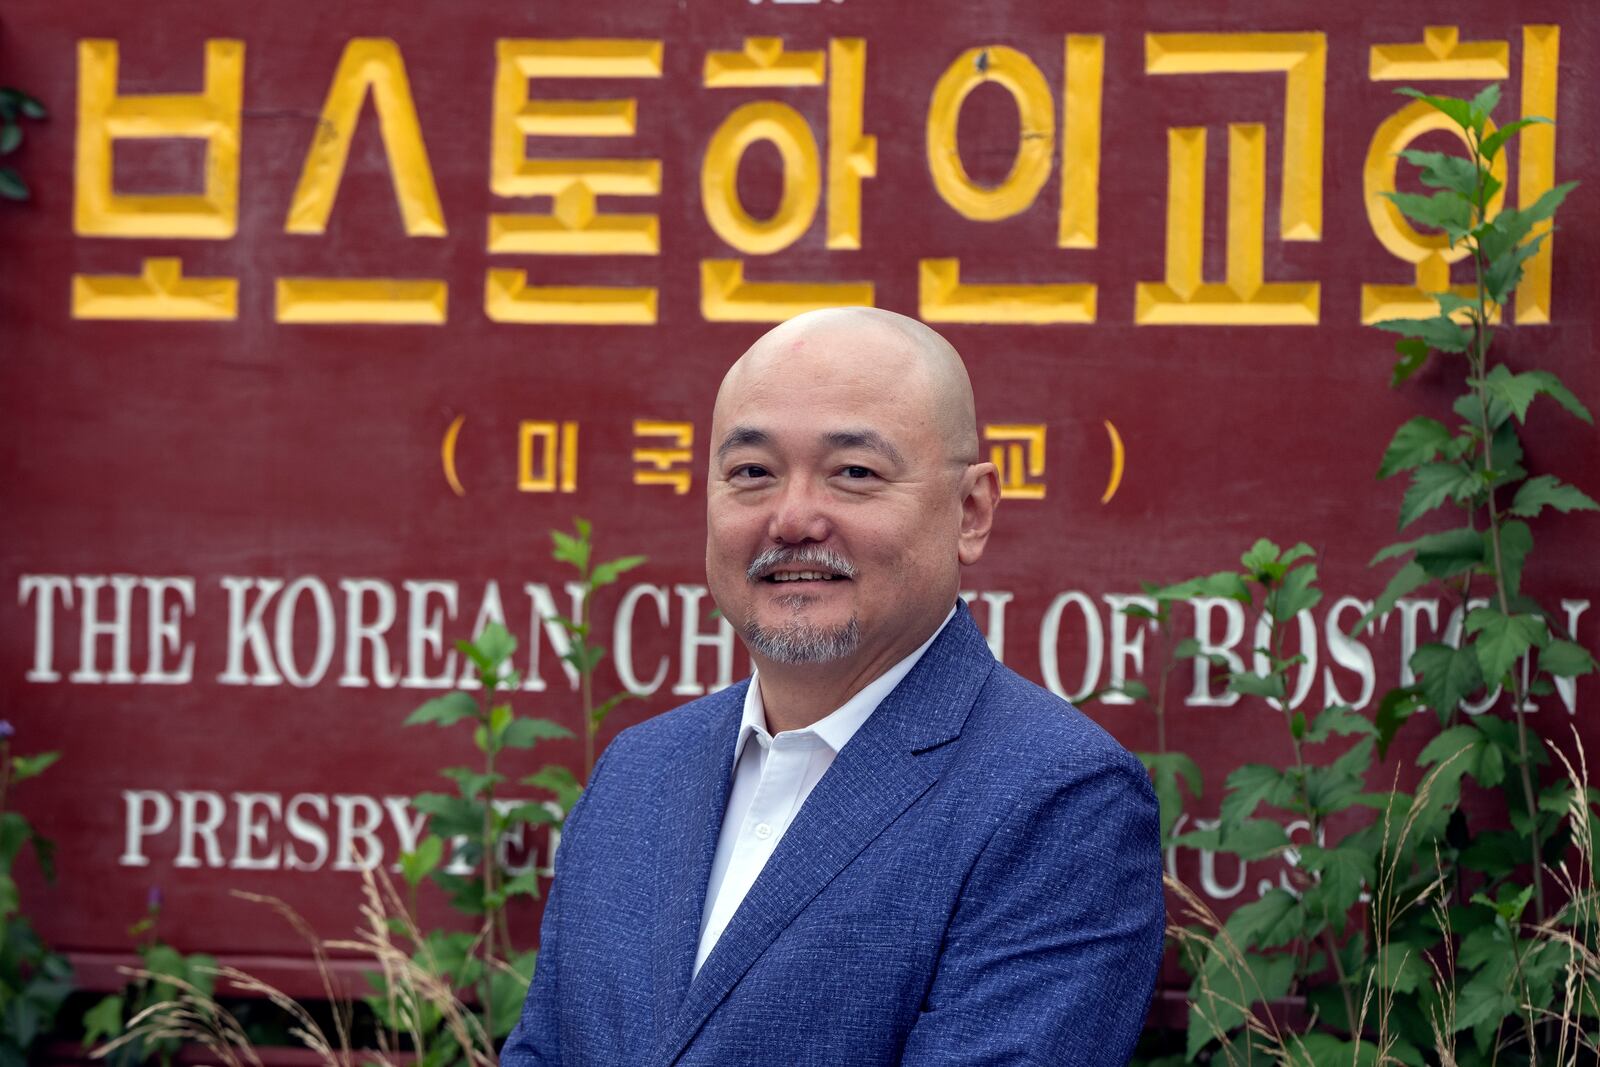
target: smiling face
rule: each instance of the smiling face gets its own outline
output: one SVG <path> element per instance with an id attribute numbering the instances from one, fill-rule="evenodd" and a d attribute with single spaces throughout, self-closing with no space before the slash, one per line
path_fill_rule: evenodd
<path id="1" fill-rule="evenodd" d="M 993 466 L 978 463 L 969 387 L 955 352 L 922 324 L 866 308 L 803 315 L 768 334 L 728 373 L 714 412 L 708 496 L 707 582 L 721 612 L 745 639 L 763 673 L 779 665 L 812 664 L 807 670 L 832 672 L 852 692 L 897 662 L 929 637 L 956 600 L 960 566 L 981 556 L 996 496 Z"/>

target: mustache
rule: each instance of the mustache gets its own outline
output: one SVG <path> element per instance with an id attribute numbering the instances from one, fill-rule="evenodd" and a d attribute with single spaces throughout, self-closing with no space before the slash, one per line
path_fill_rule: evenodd
<path id="1" fill-rule="evenodd" d="M 747 578 L 753 581 L 765 578 L 781 566 L 805 566 L 811 569 L 824 570 L 845 578 L 854 578 L 856 573 L 854 566 L 847 560 L 829 549 L 819 546 L 775 546 L 761 552 L 747 567 Z"/>

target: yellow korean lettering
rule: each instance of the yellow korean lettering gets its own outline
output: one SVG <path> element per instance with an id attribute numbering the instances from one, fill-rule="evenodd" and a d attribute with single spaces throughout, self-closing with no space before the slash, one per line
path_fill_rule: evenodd
<path id="1" fill-rule="evenodd" d="M 446 281 L 433 279 L 287 277 L 277 280 L 275 288 L 275 317 L 277 322 L 292 324 L 320 324 L 343 323 L 409 325 L 444 325 L 447 318 L 448 287 Z"/>
<path id="2" fill-rule="evenodd" d="M 636 447 L 631 454 L 636 467 L 633 473 L 633 484 L 649 486 L 663 485 L 672 487 L 675 495 L 687 495 L 692 485 L 692 472 L 689 468 L 692 458 L 694 428 L 692 423 L 644 419 L 635 419 L 633 423 L 633 433 L 636 438 L 658 438 L 663 439 L 647 447 Z"/>
<path id="3" fill-rule="evenodd" d="M 830 42 L 831 78 L 829 85 L 829 122 L 827 174 L 826 246 L 832 249 L 859 249 L 861 245 L 861 182 L 877 174 L 877 137 L 864 134 L 863 122 L 866 58 L 866 42 L 860 39 L 837 39 Z"/>
<path id="4" fill-rule="evenodd" d="M 742 261 L 734 259 L 708 259 L 701 262 L 701 316 L 708 321 L 780 322 L 803 312 L 838 306 L 874 306 L 875 288 L 870 282 L 754 282 L 746 280 Z"/>
<path id="5" fill-rule="evenodd" d="M 138 276 L 73 274 L 72 283 L 72 318 L 89 320 L 168 320 L 204 321 L 235 320 L 237 313 L 237 279 L 223 277 L 183 277 L 181 260 L 175 258 L 147 258 Z"/>
<path id="6" fill-rule="evenodd" d="M 933 181 L 943 200 L 963 216 L 976 221 L 992 221 L 1015 216 L 1031 206 L 1050 173 L 1053 163 L 1055 126 L 1052 94 L 1041 72 L 1028 56 L 1008 46 L 991 46 L 966 50 L 949 66 L 935 85 L 929 107 L 926 129 L 926 153 Z M 969 93 L 987 81 L 1006 89 L 1017 105 L 1021 126 L 1019 147 L 1009 174 L 996 186 L 990 188 L 973 181 L 962 162 L 957 141 L 957 128 L 961 108 Z"/>
<path id="7" fill-rule="evenodd" d="M 572 421 L 557 422 L 553 421 L 524 420 L 519 423 L 518 454 L 518 489 L 522 492 L 539 493 L 552 492 L 573 493 L 577 487 L 578 436 L 579 423 Z"/>
<path id="8" fill-rule="evenodd" d="M 702 204 L 708 221 L 721 240 L 747 254 L 765 255 L 783 250 L 805 233 L 814 219 L 821 193 L 818 146 L 808 124 L 794 107 L 764 100 L 743 105 L 730 114 L 716 130 L 706 150 L 701 175 Z M 745 151 L 757 141 L 766 141 L 776 148 L 783 162 L 782 192 L 778 206 L 770 218 L 762 220 L 752 217 L 741 204 L 737 186 L 739 163 Z"/>
<path id="9" fill-rule="evenodd" d="M 1071 35 L 1066 38 L 1064 50 L 1065 86 L 1063 99 L 1062 142 L 1062 183 L 1057 245 L 1063 248 L 1097 248 L 1102 114 L 1102 91 L 1104 60 L 1104 37 Z"/>
<path id="10" fill-rule="evenodd" d="M 1046 497 L 1046 486 L 1040 479 L 1045 473 L 1046 426 L 1042 424 L 985 424 L 983 438 L 991 444 L 990 459 L 997 467 L 1002 499 L 1041 500 Z"/>
<path id="11" fill-rule="evenodd" d="M 518 269 L 491 269 L 487 272 L 485 287 L 485 312 L 490 321 L 542 325 L 653 325 L 657 320 L 658 292 L 651 287 L 529 285 L 526 271 Z"/>
<path id="12" fill-rule="evenodd" d="M 119 56 L 117 41 L 85 38 L 78 46 L 78 111 L 75 172 L 74 230 L 84 236 L 231 239 L 237 228 L 241 134 L 240 123 L 245 45 L 239 40 L 213 39 L 205 43 L 204 89 L 198 94 L 118 94 Z M 205 141 L 204 187 L 200 194 L 117 194 L 113 180 L 113 144 L 117 139 L 186 138 Z"/>
<path id="13" fill-rule="evenodd" d="M 1169 169 L 1166 235 L 1166 268 L 1164 282 L 1139 282 L 1136 287 L 1135 323 L 1142 325 L 1169 324 L 1310 325 L 1318 323 L 1321 287 L 1315 282 L 1265 282 L 1263 275 L 1265 196 L 1265 128 L 1259 124 L 1229 124 L 1228 211 L 1225 282 L 1205 282 L 1202 273 L 1207 132 L 1203 127 L 1168 129 Z"/>
<path id="14" fill-rule="evenodd" d="M 703 84 L 709 88 L 732 88 L 814 86 L 824 84 L 827 59 L 821 51 L 787 52 L 781 38 L 757 37 L 747 38 L 741 52 L 711 51 L 707 53 L 703 70 Z"/>
<path id="15" fill-rule="evenodd" d="M 1444 130 L 1466 143 L 1465 137 L 1452 120 L 1422 101 L 1412 101 L 1381 123 L 1372 137 L 1363 167 L 1363 193 L 1368 221 L 1376 238 L 1394 257 L 1414 265 L 1414 285 L 1366 284 L 1361 285 L 1361 321 L 1368 324 L 1393 318 L 1430 317 L 1439 313 L 1432 293 L 1449 291 L 1465 298 L 1474 295 L 1471 287 L 1451 284 L 1450 265 L 1464 258 L 1469 250 L 1461 243 L 1452 248 L 1445 233 L 1419 233 L 1384 194 L 1396 190 L 1397 155 L 1423 134 Z M 1436 26 L 1425 28 L 1423 43 L 1377 44 L 1370 49 L 1369 75 L 1372 80 L 1418 79 L 1467 80 L 1509 77 L 1509 44 L 1504 41 L 1460 41 L 1458 27 Z M 1503 185 L 1508 171 L 1504 153 L 1492 165 L 1492 172 Z M 1491 199 L 1490 212 L 1498 211 L 1504 200 L 1503 188 Z M 1485 131 L 1495 128 L 1491 120 Z"/>
<path id="16" fill-rule="evenodd" d="M 1322 231 L 1322 179 L 1325 123 L 1326 35 L 1322 33 L 1146 34 L 1146 73 L 1156 75 L 1285 72 L 1285 83 L 1280 221 L 1281 240 L 1320 240 Z"/>
<path id="17" fill-rule="evenodd" d="M 353 136 L 367 96 L 372 98 L 405 231 L 410 236 L 444 236 L 447 230 L 401 52 L 393 39 L 357 38 L 348 41 L 334 75 L 285 220 L 286 233 L 323 234 L 343 177 Z"/>
<path id="18" fill-rule="evenodd" d="M 660 250 L 658 217 L 647 213 L 601 213 L 598 196 L 660 196 L 662 167 L 656 159 L 528 159 L 525 138 L 534 136 L 633 137 L 637 129 L 637 101 L 632 98 L 566 101 L 530 98 L 531 81 L 538 78 L 660 78 L 662 73 L 663 43 L 651 40 L 576 39 L 572 40 L 509 39 L 498 41 L 491 153 L 491 188 L 496 196 L 508 198 L 551 197 L 550 214 L 496 213 L 489 216 L 487 243 L 489 252 L 568 255 L 656 255 Z"/>
<path id="19" fill-rule="evenodd" d="M 1529 25 L 1523 27 L 1521 107 L 1523 117 L 1541 116 L 1556 121 L 1560 27 L 1552 25 Z M 1524 274 L 1514 296 L 1516 321 L 1520 324 L 1549 324 L 1551 313 L 1551 282 L 1554 236 L 1550 219 L 1537 223 L 1528 239 L 1537 239 L 1540 234 L 1546 235 L 1537 252 L 1524 263 Z M 1554 185 L 1556 126 L 1536 123 L 1521 130 L 1518 141 L 1518 207 L 1525 210 Z"/>
<path id="20" fill-rule="evenodd" d="M 919 266 L 919 316 L 929 322 L 1021 324 L 1091 323 L 1095 321 L 1097 290 L 1094 284 L 1076 283 L 1026 284 L 1006 283 L 971 284 L 962 282 L 960 259 L 923 259 Z"/>
<path id="21" fill-rule="evenodd" d="M 1427 26 L 1421 43 L 1398 43 L 1374 45 L 1369 52 L 1369 76 L 1371 80 L 1486 79 L 1492 80 L 1507 77 L 1509 73 L 1509 44 L 1505 41 L 1460 41 L 1459 26 Z"/>

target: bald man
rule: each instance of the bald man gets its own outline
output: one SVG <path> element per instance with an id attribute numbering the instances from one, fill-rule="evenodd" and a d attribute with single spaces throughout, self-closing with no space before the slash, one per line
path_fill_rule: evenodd
<path id="1" fill-rule="evenodd" d="M 958 595 L 962 568 L 982 558 L 999 500 L 996 468 L 979 458 L 972 388 L 958 353 L 927 325 L 882 310 L 855 308 L 806 313 L 768 332 L 727 371 L 713 410 L 707 506 L 707 580 L 718 607 L 746 643 L 755 677 L 626 731 L 608 746 L 565 830 L 543 925 L 540 956 L 523 1014 L 502 1055 L 504 1064 L 862 1067 L 866 1065 L 1106 1065 L 1128 1060 L 1149 1005 L 1161 956 L 1164 915 L 1156 801 L 1142 766 L 1077 710 L 996 662 Z"/>

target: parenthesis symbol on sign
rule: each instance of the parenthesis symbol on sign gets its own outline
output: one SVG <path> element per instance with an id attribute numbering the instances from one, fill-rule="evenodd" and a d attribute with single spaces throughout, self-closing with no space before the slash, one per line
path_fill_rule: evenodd
<path id="1" fill-rule="evenodd" d="M 459 433 L 466 417 L 462 413 L 454 419 L 446 430 L 441 447 L 441 457 L 444 475 L 449 486 L 458 497 L 464 497 L 465 491 L 457 475 L 455 457 L 456 446 Z"/>
<path id="2" fill-rule="evenodd" d="M 1104 420 L 1104 425 L 1110 439 L 1112 451 L 1111 471 L 1107 486 L 1102 496 L 1102 504 L 1108 504 L 1119 488 L 1125 465 L 1125 452 L 1122 439 L 1113 423 L 1109 420 Z"/>

